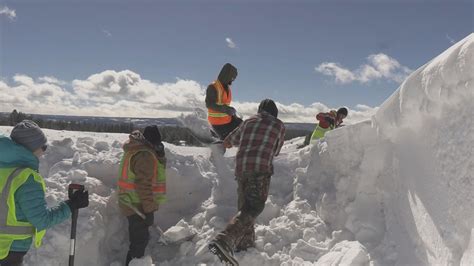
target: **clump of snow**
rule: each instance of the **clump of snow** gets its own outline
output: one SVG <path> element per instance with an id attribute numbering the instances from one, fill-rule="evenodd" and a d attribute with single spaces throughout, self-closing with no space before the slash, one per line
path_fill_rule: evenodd
<path id="1" fill-rule="evenodd" d="M 171 227 L 165 232 L 164 231 L 163 237 L 165 237 L 165 241 L 176 242 L 193 237 L 196 233 L 194 229 L 185 221 L 184 220 L 180 220 L 177 224 Z"/>
<path id="2" fill-rule="evenodd" d="M 370 264 L 370 257 L 364 246 L 360 243 L 356 241 L 347 241 L 347 240 L 336 244 L 331 250 L 317 261 L 317 265 L 352 265 L 354 266 L 359 265 L 361 266 Z"/>
<path id="3" fill-rule="evenodd" d="M 144 258 L 138 259 L 133 259 L 129 264 L 129 266 L 154 266 L 153 261 L 152 263 L 152 258 L 149 256 L 145 256 Z"/>
<path id="4" fill-rule="evenodd" d="M 474 236 L 474 214 L 468 206 L 474 206 L 473 157 L 474 144 L 472 103 L 474 99 L 474 34 L 472 34 L 413 73 L 379 109 L 371 121 L 366 121 L 331 131 L 320 142 L 299 150 L 295 147 L 304 140 L 299 138 L 288 142 L 275 162 L 275 169 L 265 210 L 256 221 L 256 247 L 235 255 L 241 265 L 421 265 L 473 264 Z M 219 265 L 218 259 L 207 251 L 207 243 L 221 230 L 236 211 L 236 183 L 233 175 L 235 148 L 221 156 L 207 148 L 184 147 L 165 144 L 168 160 L 168 200 L 155 215 L 156 223 L 165 233 L 154 227 L 146 258 L 134 261 L 135 265 L 151 265 L 152 261 L 160 265 Z M 79 212 L 76 265 L 123 265 L 128 245 L 127 221 L 118 210 L 116 188 L 117 175 L 122 152 L 120 143 L 126 141 L 128 135 L 45 130 L 51 144 L 41 163 L 41 172 L 46 178 L 48 203 L 54 204 L 67 197 L 67 185 L 71 182 L 83 182 L 91 192 L 90 207 Z M 36 251 L 31 249 L 25 260 L 26 265 L 66 265 L 70 222 L 66 222 L 48 231 L 42 247 Z M 11 127 L 0 127 L 0 132 L 8 134 Z"/>

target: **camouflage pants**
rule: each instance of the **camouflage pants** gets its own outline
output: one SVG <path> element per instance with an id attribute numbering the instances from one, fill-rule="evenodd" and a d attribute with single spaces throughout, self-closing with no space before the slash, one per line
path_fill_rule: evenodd
<path id="1" fill-rule="evenodd" d="M 271 176 L 267 174 L 251 173 L 245 173 L 241 176 L 237 177 L 238 185 L 238 212 L 232 219 L 223 231 L 217 236 L 217 240 L 223 241 L 233 250 L 244 250 L 255 245 L 255 234 L 254 227 L 255 221 L 259 214 L 263 211 L 268 194 Z"/>

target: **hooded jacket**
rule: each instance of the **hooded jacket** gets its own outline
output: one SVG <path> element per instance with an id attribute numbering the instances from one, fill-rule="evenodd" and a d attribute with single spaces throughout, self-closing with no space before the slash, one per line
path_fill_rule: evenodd
<path id="1" fill-rule="evenodd" d="M 216 104 L 218 96 L 215 87 L 211 84 L 207 87 L 206 94 L 206 107 L 214 110 L 220 112 L 224 113 L 231 114 L 232 110 L 232 107 L 220 105 Z M 230 63 L 226 63 L 221 70 L 218 76 L 218 79 L 222 84 L 227 93 L 230 86 L 232 82 L 238 76 L 237 68 Z"/>
<path id="2" fill-rule="evenodd" d="M 61 202 L 58 206 L 48 209 L 45 199 L 45 195 L 43 190 L 41 184 L 35 181 L 33 176 L 30 176 L 26 182 L 14 194 L 17 220 L 31 223 L 39 231 L 49 228 L 64 221 L 70 217 L 71 213 L 69 206 L 65 202 Z M 21 145 L 17 144 L 6 136 L 0 135 L 0 168 L 7 168 L 26 167 L 38 172 L 39 162 L 37 157 L 30 151 Z M 25 252 L 29 250 L 32 242 L 32 237 L 24 240 L 17 240 L 13 242 L 10 251 Z M 8 178 L 2 176 L 1 178 Z"/>
<path id="3" fill-rule="evenodd" d="M 140 131 L 135 131 L 129 136 L 129 140 L 123 147 L 125 153 L 132 150 L 143 149 L 148 151 L 141 151 L 137 153 L 131 158 L 129 169 L 136 175 L 135 183 L 136 187 L 136 191 L 140 199 L 142 205 L 138 206 L 138 211 L 145 213 L 150 213 L 158 210 L 159 206 L 154 200 L 152 188 L 152 181 L 151 177 L 155 174 L 153 165 L 154 165 L 155 156 L 152 153 L 156 155 L 161 164 L 166 165 L 166 161 L 163 144 L 156 148 L 149 142 L 148 142 Z M 134 211 L 120 202 L 119 203 L 120 208 L 125 216 L 135 215 Z"/>

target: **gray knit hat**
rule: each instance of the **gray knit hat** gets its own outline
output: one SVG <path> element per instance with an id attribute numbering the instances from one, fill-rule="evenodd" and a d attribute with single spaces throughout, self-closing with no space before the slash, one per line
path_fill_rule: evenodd
<path id="1" fill-rule="evenodd" d="M 10 137 L 12 140 L 21 145 L 22 145 L 28 149 L 33 152 L 43 146 L 47 143 L 47 139 L 43 132 L 40 128 L 35 122 L 28 120 L 24 120 L 15 126 L 11 132 Z"/>

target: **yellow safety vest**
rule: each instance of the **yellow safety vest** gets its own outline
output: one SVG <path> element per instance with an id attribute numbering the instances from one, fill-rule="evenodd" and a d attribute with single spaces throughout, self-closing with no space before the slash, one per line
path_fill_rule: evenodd
<path id="1" fill-rule="evenodd" d="M 335 128 L 332 126 L 331 126 L 327 128 L 323 128 L 320 126 L 318 124 L 312 134 L 311 139 L 311 141 L 314 141 L 319 139 L 323 137 L 324 137 L 325 133 Z"/>
<path id="2" fill-rule="evenodd" d="M 118 182 L 119 194 L 119 198 L 122 202 L 134 205 L 140 205 L 140 199 L 136 190 L 136 183 L 135 185 L 136 176 L 130 168 L 130 162 L 133 156 L 140 152 L 149 152 L 153 155 L 154 161 L 154 176 L 150 178 L 152 178 L 152 189 L 154 201 L 158 204 L 166 201 L 166 178 L 165 167 L 158 159 L 154 152 L 148 149 L 141 149 L 133 150 L 125 152 L 122 158 L 120 172 L 120 177 Z"/>
<path id="3" fill-rule="evenodd" d="M 18 221 L 16 215 L 16 209 L 14 196 L 17 189 L 23 185 L 31 175 L 33 176 L 35 181 L 41 184 L 44 192 L 45 190 L 45 183 L 42 177 L 35 171 L 29 168 L 1 168 L 0 171 L 0 259 L 5 258 L 9 252 L 13 241 L 18 240 L 22 240 L 34 237 L 35 248 L 41 247 L 42 240 L 47 230 L 38 231 L 31 223 L 27 222 Z"/>

